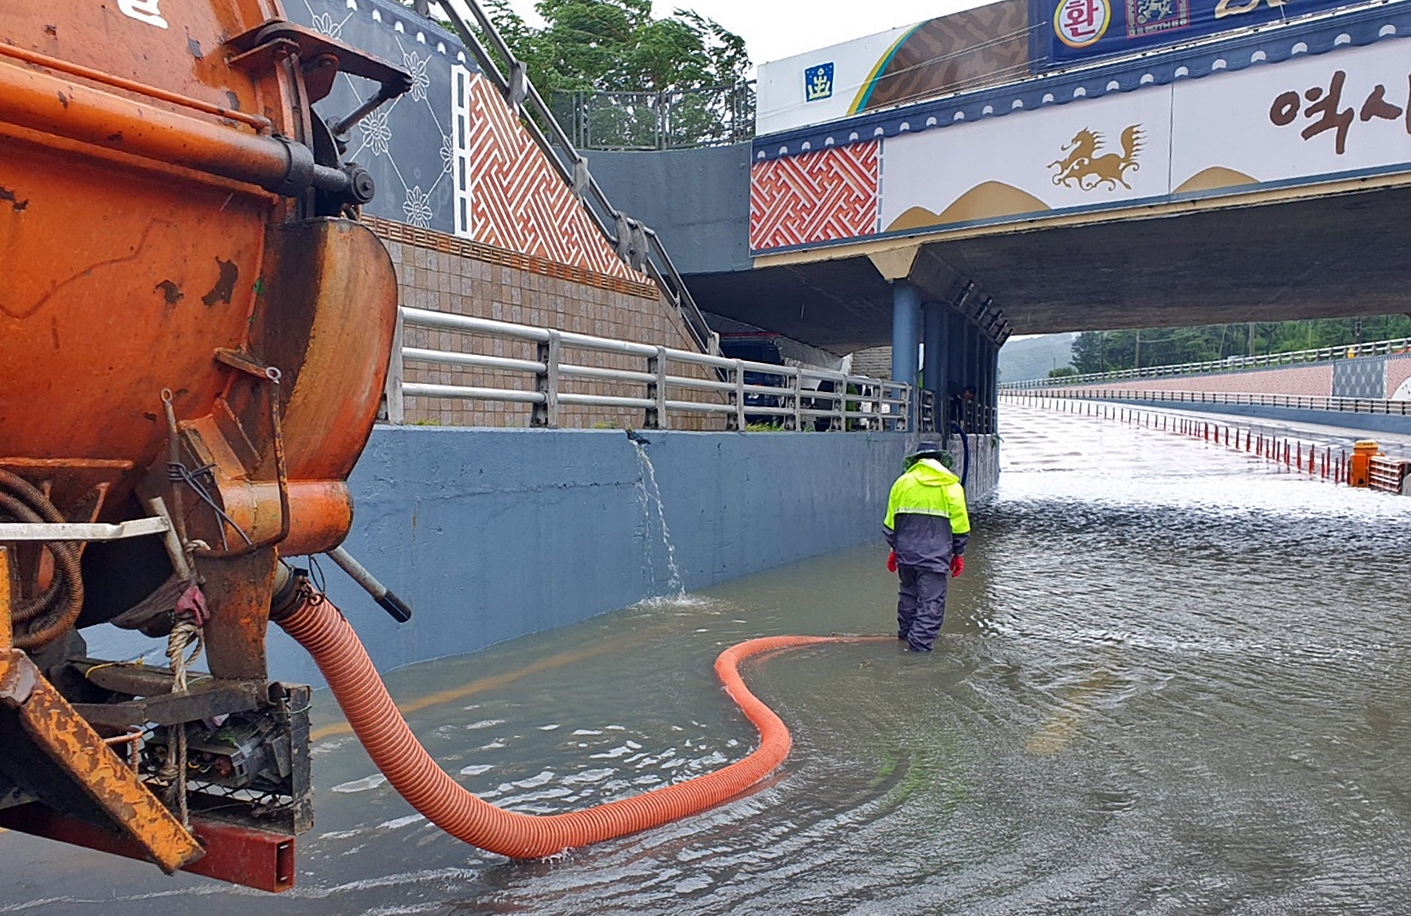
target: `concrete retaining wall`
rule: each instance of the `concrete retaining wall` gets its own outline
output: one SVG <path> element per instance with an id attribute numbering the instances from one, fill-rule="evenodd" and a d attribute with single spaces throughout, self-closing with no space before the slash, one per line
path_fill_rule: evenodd
<path id="1" fill-rule="evenodd" d="M 972 504 L 984 501 L 994 492 L 998 484 L 1000 469 L 999 454 L 999 437 L 992 435 L 970 435 L 969 439 L 969 468 L 965 479 L 968 502 Z M 956 458 L 956 472 L 961 473 L 965 453 L 959 436 L 953 434 L 947 440 L 946 447 Z"/>
<path id="2" fill-rule="evenodd" d="M 886 498 L 908 446 L 905 434 L 847 434 L 646 432 L 650 473 L 623 431 L 378 427 L 352 478 L 357 517 L 346 547 L 416 610 L 413 621 L 399 627 L 326 560 L 322 563 L 331 596 L 359 631 L 380 669 L 471 651 L 532 632 L 566 625 L 655 596 L 704 586 L 880 536 Z M 270 639 L 271 672 L 280 678 L 322 683 L 304 652 L 273 628 Z M 661 521 L 669 528 L 674 557 L 668 555 Z M 673 583 L 673 558 L 680 582 Z"/>

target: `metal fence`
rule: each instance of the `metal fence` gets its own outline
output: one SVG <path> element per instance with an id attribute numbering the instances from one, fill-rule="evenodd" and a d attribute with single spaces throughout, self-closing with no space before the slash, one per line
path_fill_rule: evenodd
<path id="1" fill-rule="evenodd" d="M 905 384 L 820 369 L 800 368 L 733 359 L 664 347 L 402 306 L 394 351 L 402 357 L 393 359 L 388 377 L 386 419 L 397 424 L 405 422 L 404 397 L 473 400 L 531 405 L 531 426 L 559 427 L 561 407 L 606 407 L 640 413 L 642 429 L 670 429 L 673 415 L 722 416 L 728 428 L 743 430 L 753 427 L 827 431 L 905 431 L 913 390 Z M 527 342 L 535 346 L 536 358 L 522 359 L 478 353 L 403 346 L 404 327 L 456 332 L 484 345 L 497 340 Z M 406 382 L 405 363 L 416 363 L 444 369 L 476 370 L 486 379 L 509 379 L 520 384 L 500 387 Z M 638 370 L 589 365 L 590 354 L 610 354 L 640 362 Z M 574 382 L 591 381 L 613 393 L 574 392 Z M 694 375 L 684 374 L 692 367 L 703 370 Z"/>
<path id="2" fill-rule="evenodd" d="M 1298 395 L 1254 394 L 1187 391 L 1157 391 L 1137 389 L 1082 388 L 1074 389 L 1022 391 L 1006 390 L 1005 395 L 1022 403 L 1047 399 L 1114 400 L 1181 405 L 1199 405 L 1203 404 L 1276 407 L 1398 416 L 1411 416 L 1411 401 Z"/>
<path id="3" fill-rule="evenodd" d="M 1267 368 L 1411 352 L 1411 338 L 1395 339 L 1336 347 L 1320 348 L 1250 357 L 1230 357 L 1222 360 L 1121 370 L 1108 372 L 1001 383 L 1000 388 L 1008 390 L 1070 386 L 1124 380 L 1151 379 L 1185 375 L 1202 375 L 1258 368 Z"/>
<path id="4" fill-rule="evenodd" d="M 595 91 L 555 92 L 552 98 L 553 115 L 565 128 L 576 148 L 592 150 L 664 150 L 725 145 L 749 141 L 754 136 L 755 84 L 751 81 L 735 85 L 680 92 L 617 92 Z"/>

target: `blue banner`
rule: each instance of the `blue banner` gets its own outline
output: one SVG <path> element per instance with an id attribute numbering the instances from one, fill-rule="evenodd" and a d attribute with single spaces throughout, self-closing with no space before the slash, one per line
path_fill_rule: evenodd
<path id="1" fill-rule="evenodd" d="M 1036 70 L 1048 69 L 1057 64 L 1089 60 L 1183 42 L 1225 31 L 1237 30 L 1353 4 L 1354 0 L 1032 0 L 1031 13 L 1037 39 L 1033 57 Z"/>

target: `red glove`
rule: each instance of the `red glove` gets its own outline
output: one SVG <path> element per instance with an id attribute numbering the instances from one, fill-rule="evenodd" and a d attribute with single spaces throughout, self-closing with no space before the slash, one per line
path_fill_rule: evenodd
<path id="1" fill-rule="evenodd" d="M 958 555 L 953 557 L 950 563 L 950 571 L 952 579 L 958 577 L 962 574 L 964 567 L 964 563 L 963 556 Z"/>
<path id="2" fill-rule="evenodd" d="M 887 568 L 889 572 L 896 573 L 898 568 L 897 560 L 895 551 L 890 551 L 887 561 Z"/>

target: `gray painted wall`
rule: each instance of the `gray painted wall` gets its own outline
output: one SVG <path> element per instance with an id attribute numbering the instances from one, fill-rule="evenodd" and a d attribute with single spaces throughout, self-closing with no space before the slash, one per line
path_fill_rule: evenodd
<path id="1" fill-rule="evenodd" d="M 399 626 L 325 557 L 320 564 L 329 596 L 353 624 L 380 670 L 443 656 L 465 654 L 526 634 L 568 625 L 654 597 L 702 587 L 880 537 L 887 496 L 912 440 L 903 433 L 734 433 L 646 432 L 650 471 L 621 430 L 561 430 L 378 426 L 350 481 L 355 501 L 355 522 L 345 547 L 415 611 L 412 621 Z M 84 631 L 94 658 L 163 660 L 164 643 L 104 625 Z M 323 680 L 303 649 L 272 625 L 269 632 L 270 673 L 278 679 L 321 685 Z M 998 476 L 998 446 L 993 436 L 972 437 L 971 503 L 990 497 Z M 670 554 L 662 523 L 670 532 Z"/>
<path id="2" fill-rule="evenodd" d="M 331 597 L 357 629 L 382 670 L 428 658 L 467 653 L 520 635 L 568 624 L 674 591 L 661 521 L 668 526 L 683 587 L 694 589 L 880 536 L 886 498 L 908 446 L 905 434 L 829 434 L 648 432 L 647 450 L 660 491 L 662 515 L 658 516 L 650 477 L 623 431 L 378 427 L 351 480 L 357 515 L 346 547 L 416 611 L 411 623 L 398 626 L 326 559 L 321 563 Z M 287 680 L 322 683 L 304 651 L 271 627 L 271 673 Z"/>
<path id="3" fill-rule="evenodd" d="M 655 229 L 682 275 L 751 270 L 748 242 L 750 144 L 659 152 L 588 152 L 590 171 L 617 208 Z"/>

